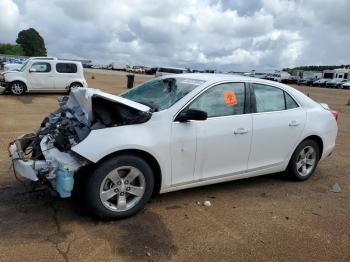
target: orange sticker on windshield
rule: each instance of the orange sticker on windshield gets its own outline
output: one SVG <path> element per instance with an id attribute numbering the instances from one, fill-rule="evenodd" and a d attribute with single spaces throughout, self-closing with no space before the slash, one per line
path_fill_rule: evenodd
<path id="1" fill-rule="evenodd" d="M 227 106 L 233 106 L 237 104 L 236 96 L 234 91 L 227 91 L 229 92 L 224 92 L 225 102 Z"/>

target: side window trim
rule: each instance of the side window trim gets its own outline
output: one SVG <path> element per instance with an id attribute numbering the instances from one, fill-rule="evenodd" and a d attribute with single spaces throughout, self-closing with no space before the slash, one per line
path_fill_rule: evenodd
<path id="1" fill-rule="evenodd" d="M 247 114 L 252 113 L 251 106 L 251 95 L 252 93 L 250 89 L 250 83 L 243 81 L 220 81 L 222 82 L 215 83 L 211 85 L 210 85 L 202 90 L 188 101 L 185 105 L 181 107 L 181 109 L 177 111 L 174 115 L 172 122 L 177 122 L 175 120 L 180 113 L 184 110 L 196 99 L 202 94 L 208 90 L 214 87 L 222 84 L 239 83 L 243 83 L 244 85 L 245 93 L 244 91 L 245 96 L 244 105 L 244 110 L 243 114 L 234 115 L 230 115 L 233 116 L 238 116 Z M 228 116 L 224 116 L 208 117 L 208 119 L 211 118 L 228 117 L 229 115 Z M 247 93 L 248 91 L 249 96 L 248 98 Z"/>

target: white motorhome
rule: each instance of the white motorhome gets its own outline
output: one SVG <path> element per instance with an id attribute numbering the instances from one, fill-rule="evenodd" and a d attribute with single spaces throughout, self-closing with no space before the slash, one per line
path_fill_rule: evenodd
<path id="1" fill-rule="evenodd" d="M 334 71 L 334 78 L 345 79 L 349 79 L 350 77 L 350 69 L 348 68 L 339 68 L 341 69 L 336 69 L 332 70 Z"/>
<path id="2" fill-rule="evenodd" d="M 302 75 L 302 79 L 321 79 L 323 75 L 322 72 L 314 71 L 303 71 Z"/>

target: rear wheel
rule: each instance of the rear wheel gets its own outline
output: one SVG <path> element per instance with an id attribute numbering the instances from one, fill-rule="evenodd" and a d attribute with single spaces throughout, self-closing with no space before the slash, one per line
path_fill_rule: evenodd
<path id="1" fill-rule="evenodd" d="M 136 156 L 130 155 L 123 155 L 107 160 L 95 169 L 87 184 L 86 198 L 88 206 L 95 215 L 104 219 L 117 219 L 132 216 L 142 209 L 149 200 L 152 194 L 154 185 L 154 179 L 152 170 L 146 161 Z"/>
<path id="2" fill-rule="evenodd" d="M 10 84 L 10 90 L 11 94 L 16 95 L 23 95 L 25 93 L 26 87 L 24 83 L 17 81 Z"/>
<path id="3" fill-rule="evenodd" d="M 316 142 L 308 139 L 302 142 L 296 149 L 293 154 L 288 167 L 287 171 L 289 175 L 292 179 L 301 181 L 306 180 L 314 173 L 320 157 L 319 148 Z"/>

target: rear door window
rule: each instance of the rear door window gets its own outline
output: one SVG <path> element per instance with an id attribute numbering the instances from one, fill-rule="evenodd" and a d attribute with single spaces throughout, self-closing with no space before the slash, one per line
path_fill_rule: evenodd
<path id="1" fill-rule="evenodd" d="M 57 63 L 56 66 L 56 71 L 59 73 L 76 73 L 77 71 L 77 65 L 73 63 Z"/>
<path id="2" fill-rule="evenodd" d="M 256 112 L 259 113 L 266 112 L 281 111 L 283 110 L 296 108 L 299 106 L 292 97 L 287 93 L 283 90 L 276 87 L 271 86 L 262 84 L 253 84 L 253 88 L 256 102 Z"/>

